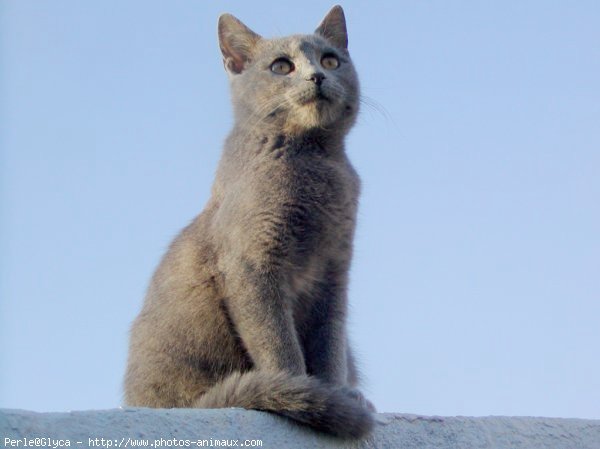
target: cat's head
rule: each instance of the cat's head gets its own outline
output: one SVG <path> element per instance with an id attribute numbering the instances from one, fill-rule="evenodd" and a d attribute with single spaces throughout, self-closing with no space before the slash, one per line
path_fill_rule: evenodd
<path id="1" fill-rule="evenodd" d="M 278 127 L 286 133 L 297 134 L 316 128 L 345 133 L 355 121 L 359 104 L 359 88 L 357 76 L 347 49 L 347 34 L 344 14 L 341 6 L 335 6 L 326 16 L 313 34 L 292 36 L 274 39 L 265 39 L 252 31 L 232 15 L 224 14 L 219 19 L 219 41 L 226 70 L 230 77 L 234 107 L 238 126 L 263 127 L 268 124 Z"/>

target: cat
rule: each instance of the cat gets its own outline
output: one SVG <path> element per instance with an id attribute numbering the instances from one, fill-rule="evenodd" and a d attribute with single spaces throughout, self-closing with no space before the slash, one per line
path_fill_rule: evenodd
<path id="1" fill-rule="evenodd" d="M 142 309 L 132 326 L 127 370 L 124 383 L 125 403 L 130 406 L 219 408 L 238 407 L 272 412 L 342 438 L 366 437 L 374 426 L 373 406 L 356 388 L 358 376 L 346 333 L 348 271 L 351 259 L 360 181 L 345 153 L 344 141 L 359 111 L 359 82 L 347 49 L 347 33 L 343 8 L 334 6 L 313 34 L 270 39 L 260 37 L 232 15 L 222 14 L 218 26 L 219 43 L 232 91 L 235 124 L 225 143 L 210 198 L 202 213 L 175 238 L 152 278 Z"/>

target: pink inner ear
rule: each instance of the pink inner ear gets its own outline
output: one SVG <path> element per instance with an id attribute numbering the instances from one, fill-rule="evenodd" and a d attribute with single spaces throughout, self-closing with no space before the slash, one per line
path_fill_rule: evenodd
<path id="1" fill-rule="evenodd" d="M 251 30 L 235 17 L 224 13 L 219 20 L 219 43 L 225 61 L 225 65 L 228 70 L 234 73 L 239 73 L 243 71 L 246 63 L 248 62 L 254 47 L 261 37 Z"/>
<path id="2" fill-rule="evenodd" d="M 224 62 L 226 69 L 234 73 L 240 73 L 244 68 L 245 59 L 239 49 L 235 49 L 231 42 L 228 38 L 222 38 L 220 44 L 221 50 L 224 57 Z"/>
<path id="3" fill-rule="evenodd" d="M 228 58 L 224 60 L 224 64 L 226 68 L 227 71 L 234 73 L 240 73 L 244 67 L 240 67 L 239 63 L 235 63 L 237 62 L 232 58 Z"/>

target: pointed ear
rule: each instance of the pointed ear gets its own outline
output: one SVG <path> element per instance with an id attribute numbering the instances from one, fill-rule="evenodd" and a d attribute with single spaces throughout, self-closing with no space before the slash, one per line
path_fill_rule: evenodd
<path id="1" fill-rule="evenodd" d="M 254 48 L 261 37 L 251 30 L 235 17 L 229 14 L 223 14 L 219 17 L 218 26 L 219 45 L 224 59 L 223 59 L 226 70 L 237 75 L 244 70 L 246 64 L 250 61 Z"/>
<path id="2" fill-rule="evenodd" d="M 321 35 L 327 39 L 338 48 L 343 49 L 347 49 L 348 41 L 345 17 L 342 7 L 336 4 L 329 12 L 322 21 L 318 28 L 316 29 L 315 33 Z"/>

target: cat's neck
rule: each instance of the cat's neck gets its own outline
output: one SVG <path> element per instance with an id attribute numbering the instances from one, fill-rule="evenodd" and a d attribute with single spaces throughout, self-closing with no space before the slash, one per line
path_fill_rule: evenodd
<path id="1" fill-rule="evenodd" d="M 310 149 L 312 153 L 324 156 L 334 156 L 344 154 L 344 143 L 346 133 L 338 129 L 325 129 L 321 128 L 301 129 L 286 129 L 274 124 L 265 125 L 264 123 L 259 126 L 249 127 L 242 124 L 236 124 L 233 129 L 230 135 L 235 141 L 234 147 L 240 149 L 249 146 L 267 146 L 271 148 L 286 148 L 292 151 L 299 151 L 304 148 Z"/>

